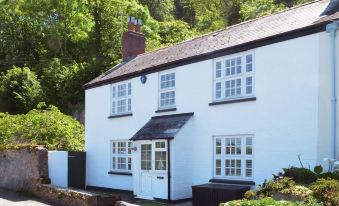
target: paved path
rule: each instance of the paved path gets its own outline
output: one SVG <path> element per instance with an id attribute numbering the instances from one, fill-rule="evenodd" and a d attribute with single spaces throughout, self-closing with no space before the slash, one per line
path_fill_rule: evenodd
<path id="1" fill-rule="evenodd" d="M 20 195 L 16 193 L 10 192 L 0 189 L 0 206 L 58 206 L 53 204 L 47 203 L 45 202 L 36 198 L 27 197 L 21 196 Z"/>

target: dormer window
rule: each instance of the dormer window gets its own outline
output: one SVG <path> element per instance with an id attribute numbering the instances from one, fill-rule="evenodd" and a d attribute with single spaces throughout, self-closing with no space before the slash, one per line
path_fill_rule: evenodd
<path id="1" fill-rule="evenodd" d="M 121 114 L 130 113 L 131 111 L 131 103 L 132 87 L 131 82 L 126 82 L 128 83 L 119 83 L 112 85 L 112 87 L 111 92 L 112 90 L 111 113 L 113 115 L 117 115 Z"/>
<path id="2" fill-rule="evenodd" d="M 175 73 L 173 72 L 169 73 L 164 73 L 159 75 L 159 108 L 162 109 L 174 108 L 175 106 Z"/>
<path id="3" fill-rule="evenodd" d="M 253 53 L 246 53 L 244 54 L 240 54 L 217 59 L 214 62 L 214 101 L 233 99 L 243 98 L 251 96 L 254 96 L 254 72 Z"/>

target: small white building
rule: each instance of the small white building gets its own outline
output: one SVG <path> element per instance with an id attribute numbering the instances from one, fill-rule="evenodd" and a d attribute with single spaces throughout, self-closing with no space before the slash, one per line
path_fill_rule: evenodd
<path id="1" fill-rule="evenodd" d="M 86 84 L 86 136 L 87 170 L 86 184 L 89 186 L 131 191 L 139 198 L 150 199 L 178 200 L 192 197 L 192 186 L 209 182 L 248 185 L 259 185 L 288 166 L 300 166 L 297 155 L 300 155 L 303 163 L 312 169 L 315 165 L 322 164 L 325 157 L 338 158 L 339 145 L 336 135 L 339 129 L 339 121 L 335 121 L 339 108 L 334 100 L 339 92 L 339 84 L 334 84 L 339 76 L 339 72 L 333 75 L 339 64 L 335 64 L 339 52 L 334 53 L 335 47 L 339 49 L 339 37 L 334 37 L 338 32 L 339 5 L 338 0 L 325 0 L 314 2 L 236 25 L 162 49 L 153 52 L 145 53 L 145 37 L 140 31 L 140 25 L 133 27 L 133 22 L 129 24 L 129 30 L 123 36 L 123 45 L 124 61 L 92 81 Z"/>

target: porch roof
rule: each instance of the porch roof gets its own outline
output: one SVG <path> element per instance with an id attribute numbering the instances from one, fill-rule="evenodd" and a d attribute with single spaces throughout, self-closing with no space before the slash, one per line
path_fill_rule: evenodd
<path id="1" fill-rule="evenodd" d="M 130 140 L 144 140 L 165 139 L 173 139 L 175 136 L 186 123 L 193 115 L 195 113 L 182 113 L 180 114 L 169 115 L 161 116 L 155 116 L 150 119 Z"/>

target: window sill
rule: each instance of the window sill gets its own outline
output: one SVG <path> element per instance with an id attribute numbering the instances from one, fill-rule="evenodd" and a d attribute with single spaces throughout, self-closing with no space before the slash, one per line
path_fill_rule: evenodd
<path id="1" fill-rule="evenodd" d="M 210 103 L 209 102 L 209 106 L 212 106 L 224 104 L 228 104 L 242 102 L 252 101 L 256 101 L 256 97 L 248 97 L 244 98 L 234 99 L 227 100 L 217 101 Z"/>
<path id="2" fill-rule="evenodd" d="M 127 172 L 123 172 L 109 171 L 108 174 L 118 175 L 131 176 L 132 176 L 132 173 Z"/>
<path id="3" fill-rule="evenodd" d="M 212 179 L 208 182 L 215 183 L 222 183 L 229 184 L 244 185 L 248 185 L 252 186 L 256 184 L 255 183 L 254 181 L 246 180 L 238 180 L 222 179 Z"/>
<path id="4" fill-rule="evenodd" d="M 155 111 L 155 113 L 159 113 L 166 112 L 176 111 L 178 109 L 174 107 L 174 108 L 163 109 L 159 109 Z"/>
<path id="5" fill-rule="evenodd" d="M 125 113 L 123 114 L 116 114 L 108 116 L 108 119 L 117 118 L 129 116 L 132 116 L 134 114 L 130 113 Z"/>

